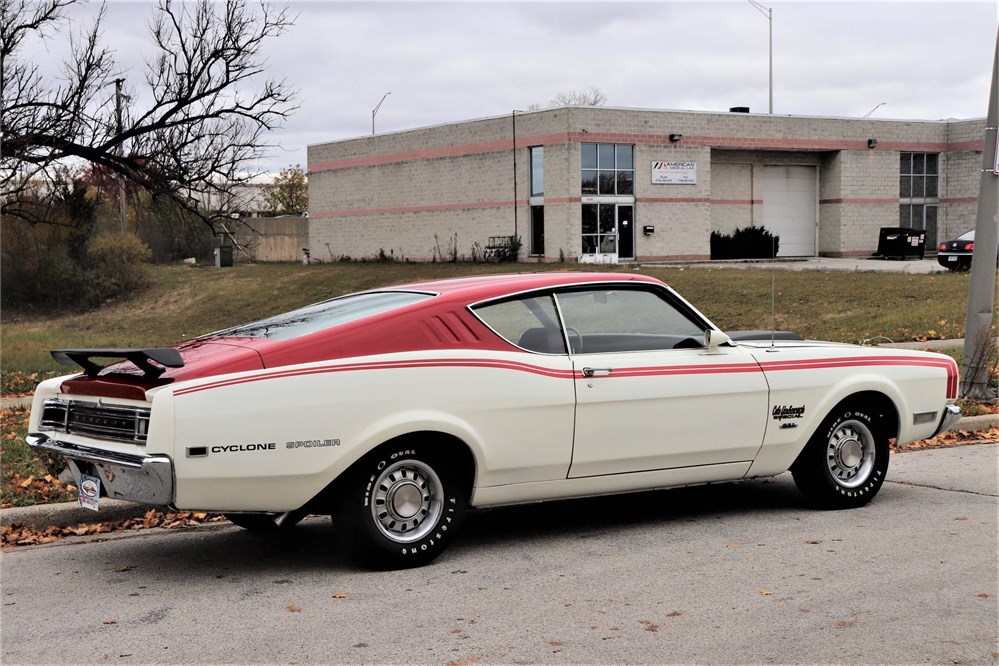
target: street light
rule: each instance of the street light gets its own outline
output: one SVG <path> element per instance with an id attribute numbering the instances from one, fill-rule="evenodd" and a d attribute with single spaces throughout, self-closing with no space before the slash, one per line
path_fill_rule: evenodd
<path id="1" fill-rule="evenodd" d="M 882 102 L 878 104 L 862 117 L 866 119 L 870 117 L 877 109 L 884 105 L 886 105 L 886 102 Z"/>
<path id="2" fill-rule="evenodd" d="M 772 7 L 766 7 L 756 0 L 746 0 L 762 14 L 767 17 L 769 25 L 769 114 L 773 114 L 773 59 L 772 36 Z"/>
<path id="3" fill-rule="evenodd" d="M 385 100 L 387 96 L 391 94 L 391 92 L 386 92 L 383 96 L 379 102 L 372 111 L 372 135 L 376 134 L 375 133 L 375 116 Z"/>

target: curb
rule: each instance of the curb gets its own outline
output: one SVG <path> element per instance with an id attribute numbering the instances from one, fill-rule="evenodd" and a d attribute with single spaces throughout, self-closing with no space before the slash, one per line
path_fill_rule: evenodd
<path id="1" fill-rule="evenodd" d="M 80 524 L 102 522 L 119 522 L 143 516 L 148 510 L 162 508 L 125 501 L 102 498 L 100 512 L 85 509 L 75 502 L 36 505 L 27 507 L 14 507 L 0 510 L 0 526 L 17 525 L 38 528 L 74 526 Z M 963 417 L 952 430 L 975 432 L 986 430 L 999 426 L 999 413 L 979 416 Z"/>
<path id="2" fill-rule="evenodd" d="M 5 527 L 15 525 L 38 528 L 57 527 L 61 528 L 82 524 L 102 522 L 119 522 L 143 516 L 151 509 L 159 508 L 127 501 L 102 498 L 100 502 L 100 511 L 96 512 L 82 507 L 76 502 L 66 502 L 50 504 L 42 504 L 24 507 L 14 507 L 0 510 L 0 526 Z"/>

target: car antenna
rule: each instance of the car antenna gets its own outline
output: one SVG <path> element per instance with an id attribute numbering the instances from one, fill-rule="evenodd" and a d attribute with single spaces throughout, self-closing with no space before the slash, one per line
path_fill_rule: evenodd
<path id="1" fill-rule="evenodd" d="M 776 291 L 775 287 L 776 269 L 776 247 L 775 234 L 771 233 L 771 314 L 772 318 L 771 333 L 771 346 L 767 351 L 771 352 L 776 351 L 775 339 L 776 335 Z"/>

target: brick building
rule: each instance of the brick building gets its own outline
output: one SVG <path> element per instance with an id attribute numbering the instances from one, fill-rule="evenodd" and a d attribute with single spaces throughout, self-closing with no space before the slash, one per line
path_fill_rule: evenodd
<path id="1" fill-rule="evenodd" d="M 709 258 L 711 231 L 731 234 L 737 227 L 762 226 L 780 237 L 780 256 L 864 256 L 875 252 L 881 227 L 912 227 L 927 231 L 927 249 L 974 226 L 985 120 L 904 121 L 579 107 L 565 107 L 320 144 L 308 147 L 310 218 L 309 244 L 314 259 L 369 258 L 382 254 L 417 261 L 480 257 L 493 236 L 518 236 L 522 241 L 520 260 L 641 261 Z"/>

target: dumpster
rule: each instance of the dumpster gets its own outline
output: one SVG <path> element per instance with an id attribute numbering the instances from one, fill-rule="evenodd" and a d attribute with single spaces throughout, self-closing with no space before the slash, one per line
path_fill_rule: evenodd
<path id="1" fill-rule="evenodd" d="M 894 258 L 905 260 L 907 258 L 924 258 L 925 252 L 925 243 L 926 231 L 917 229 L 896 227 L 892 228 L 880 228 L 878 248 L 876 254 L 887 259 Z"/>

